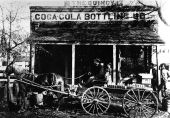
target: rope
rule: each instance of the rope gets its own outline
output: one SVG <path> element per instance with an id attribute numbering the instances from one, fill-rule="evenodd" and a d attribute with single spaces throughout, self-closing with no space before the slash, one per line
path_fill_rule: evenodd
<path id="1" fill-rule="evenodd" d="M 82 77 L 88 73 L 85 73 L 81 75 L 73 79 L 78 79 Z M 70 78 L 59 75 L 63 78 L 66 79 L 72 79 L 74 78 Z M 40 75 L 47 74 L 49 73 L 44 73 L 42 74 L 37 74 Z"/>
<path id="2" fill-rule="evenodd" d="M 85 73 L 81 75 L 73 79 L 78 79 L 82 77 L 88 73 Z M 69 78 L 62 76 L 63 78 L 68 79 L 72 79 L 74 78 Z"/>
<path id="3" fill-rule="evenodd" d="M 23 80 L 29 82 L 31 85 L 31 83 L 38 86 L 43 86 L 39 84 L 29 80 L 23 78 Z M 44 86 L 48 88 L 49 87 L 57 87 L 62 85 L 56 85 L 52 86 Z"/>

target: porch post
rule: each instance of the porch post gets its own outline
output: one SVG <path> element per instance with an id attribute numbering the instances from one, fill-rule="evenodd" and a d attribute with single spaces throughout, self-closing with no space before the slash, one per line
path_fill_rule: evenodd
<path id="1" fill-rule="evenodd" d="M 160 85 L 161 84 L 161 80 L 160 75 L 159 66 L 158 53 L 158 45 L 156 45 L 156 57 L 157 69 L 157 73 L 158 85 L 158 89 Z M 162 97 L 162 92 L 160 90 L 158 93 L 158 97 L 161 102 L 163 98 Z"/>
<path id="2" fill-rule="evenodd" d="M 30 47 L 30 58 L 29 71 L 30 72 L 34 74 L 34 70 L 35 58 L 35 44 L 32 44 L 31 42 Z"/>
<path id="3" fill-rule="evenodd" d="M 72 44 L 72 85 L 75 85 L 75 44 Z"/>
<path id="4" fill-rule="evenodd" d="M 113 83 L 115 86 L 116 82 L 116 45 L 113 45 Z"/>

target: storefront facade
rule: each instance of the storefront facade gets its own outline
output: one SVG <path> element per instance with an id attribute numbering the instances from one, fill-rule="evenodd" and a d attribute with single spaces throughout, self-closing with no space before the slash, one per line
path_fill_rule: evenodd
<path id="1" fill-rule="evenodd" d="M 110 62 L 112 65 L 112 83 L 117 84 L 121 79 L 126 77 L 133 73 L 137 74 L 142 73 L 149 73 L 149 65 L 152 63 L 157 63 L 157 55 L 153 54 L 154 50 L 158 51 L 156 46 L 163 43 L 155 31 L 156 21 L 155 12 L 151 12 L 152 9 L 146 8 L 142 8 L 138 6 L 130 7 L 125 6 L 119 7 L 112 6 L 100 7 L 95 6 L 87 7 L 40 7 L 36 6 L 30 7 L 31 17 L 31 34 L 30 38 L 31 50 L 31 66 L 30 70 L 35 73 L 45 73 L 54 72 L 59 74 L 67 78 L 73 78 L 67 81 L 68 84 L 73 84 L 73 85 L 78 83 L 75 78 L 80 76 L 89 71 L 91 66 L 92 60 L 99 57 L 106 66 Z"/>

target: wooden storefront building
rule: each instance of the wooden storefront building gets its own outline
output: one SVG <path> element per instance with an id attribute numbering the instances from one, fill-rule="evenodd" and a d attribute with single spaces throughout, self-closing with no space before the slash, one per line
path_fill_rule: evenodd
<path id="1" fill-rule="evenodd" d="M 114 85 L 121 79 L 128 76 L 133 73 L 149 73 L 149 64 L 158 62 L 153 62 L 154 59 L 153 54 L 156 50 L 158 45 L 163 43 L 160 39 L 155 30 L 157 25 L 156 14 L 156 9 L 152 8 L 137 6 L 111 6 L 99 7 L 95 6 L 89 7 L 53 7 L 31 6 L 30 9 L 31 16 L 30 20 L 31 30 L 31 35 L 29 39 L 31 46 L 31 71 L 35 73 L 45 73 L 54 72 L 59 74 L 67 78 L 73 78 L 69 81 L 68 79 L 67 83 L 72 84 L 78 84 L 75 78 L 80 76 L 88 71 L 94 58 L 100 58 L 105 65 L 108 63 L 112 63 L 112 81 Z"/>

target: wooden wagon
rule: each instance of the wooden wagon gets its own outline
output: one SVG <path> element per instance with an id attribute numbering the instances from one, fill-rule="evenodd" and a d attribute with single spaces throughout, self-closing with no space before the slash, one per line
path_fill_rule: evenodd
<path id="1" fill-rule="evenodd" d="M 71 92 L 74 87 L 73 88 L 69 87 L 66 89 L 70 91 L 61 91 L 36 84 L 27 82 L 23 82 L 27 84 L 28 84 L 56 93 L 60 93 L 60 94 L 72 96 L 72 97 L 80 99 L 81 105 L 85 112 L 91 115 L 101 115 L 105 113 L 106 113 L 110 106 L 111 105 L 118 104 L 122 103 L 121 104 L 126 114 L 131 118 L 150 118 L 154 116 L 158 109 L 158 100 L 152 89 L 140 84 L 135 84 L 126 86 L 122 85 L 109 85 L 111 86 L 97 84 L 88 88 L 84 88 L 81 92 L 77 91 Z"/>

